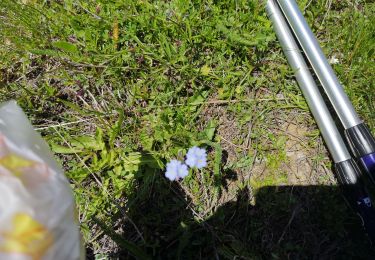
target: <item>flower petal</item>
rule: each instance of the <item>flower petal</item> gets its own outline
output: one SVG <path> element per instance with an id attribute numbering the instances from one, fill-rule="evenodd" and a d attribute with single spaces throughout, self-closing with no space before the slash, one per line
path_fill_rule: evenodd
<path id="1" fill-rule="evenodd" d="M 206 151 L 205 149 L 194 146 L 188 150 L 186 157 L 186 161 L 185 162 L 188 166 L 192 168 L 195 167 L 199 169 L 204 167 L 207 166 L 206 156 L 207 157 Z"/>
<path id="2" fill-rule="evenodd" d="M 181 164 L 181 165 L 178 172 L 178 176 L 179 178 L 183 178 L 187 176 L 188 174 L 188 169 L 187 165 L 183 164 Z"/>
<path id="3" fill-rule="evenodd" d="M 172 181 L 182 178 L 186 177 L 188 174 L 188 169 L 187 165 L 186 165 L 181 162 L 177 160 L 171 160 L 168 164 L 167 162 L 166 172 L 165 174 L 166 178 L 167 178 Z"/>

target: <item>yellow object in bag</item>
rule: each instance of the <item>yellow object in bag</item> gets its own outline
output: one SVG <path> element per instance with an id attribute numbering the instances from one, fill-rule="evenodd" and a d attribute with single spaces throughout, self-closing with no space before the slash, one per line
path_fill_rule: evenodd
<path id="1" fill-rule="evenodd" d="M 62 170 L 58 167 L 48 146 L 39 134 L 35 132 L 22 110 L 15 102 L 11 101 L 0 106 L 0 259 L 13 260 L 30 259 L 35 260 L 64 259 L 81 259 L 80 237 L 78 224 L 75 218 L 75 207 L 71 190 Z"/>

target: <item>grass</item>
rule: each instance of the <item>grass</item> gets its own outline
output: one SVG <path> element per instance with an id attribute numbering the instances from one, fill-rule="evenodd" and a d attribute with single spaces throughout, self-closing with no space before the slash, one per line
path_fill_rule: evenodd
<path id="1" fill-rule="evenodd" d="M 82 1 L 78 0 L 48 1 L 31 0 L 19 1 L 3 0 L 0 4 L 0 100 L 16 99 L 55 153 L 71 183 L 79 212 L 79 219 L 89 257 L 100 259 L 121 257 L 158 258 L 303 258 L 365 257 L 369 253 L 359 228 L 358 221 L 342 201 L 331 171 L 331 163 L 318 131 L 295 81 L 260 1 L 146 1 Z M 328 57 L 340 60 L 334 67 L 356 109 L 374 132 L 375 128 L 374 47 L 374 4 L 369 1 L 304 1 L 299 3 Z M 171 183 L 163 177 L 166 161 L 175 158 L 182 159 L 192 145 L 200 145 L 208 150 L 209 166 L 204 170 L 192 172 L 183 182 Z"/>

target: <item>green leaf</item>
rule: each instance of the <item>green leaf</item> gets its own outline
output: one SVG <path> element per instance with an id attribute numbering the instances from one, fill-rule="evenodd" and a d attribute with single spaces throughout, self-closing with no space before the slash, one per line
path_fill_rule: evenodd
<path id="1" fill-rule="evenodd" d="M 142 154 L 139 152 L 130 152 L 132 153 L 128 153 L 124 158 L 123 156 L 123 164 L 125 172 L 136 172 L 138 171 L 140 166 L 145 165 L 153 169 L 160 169 L 163 167 L 163 163 L 157 158 L 155 157 L 151 154 Z"/>
<path id="2" fill-rule="evenodd" d="M 60 57 L 61 55 L 58 51 L 49 49 L 42 50 L 40 49 L 34 49 L 30 50 L 31 53 L 37 55 L 46 55 L 52 57 Z"/>
<path id="3" fill-rule="evenodd" d="M 98 145 L 98 150 L 104 150 L 105 148 L 105 144 L 103 138 L 103 130 L 101 128 L 97 127 L 95 137 L 95 139 Z"/>
<path id="4" fill-rule="evenodd" d="M 190 106 L 190 111 L 192 112 L 196 111 L 198 105 L 202 104 L 206 99 L 208 95 L 208 91 L 203 91 L 203 92 L 195 94 L 195 95 L 189 98 L 188 102 Z"/>
<path id="5" fill-rule="evenodd" d="M 88 169 L 84 168 L 77 168 L 77 169 L 72 171 L 68 171 L 66 174 L 68 178 L 74 179 L 76 182 L 81 183 L 84 179 L 85 181 L 86 177 L 90 175 L 90 171 Z"/>
<path id="6" fill-rule="evenodd" d="M 124 115 L 123 111 L 120 110 L 119 113 L 119 117 L 117 121 L 115 123 L 111 128 L 109 132 L 109 144 L 113 147 L 114 142 L 117 137 L 119 136 L 121 129 L 122 124 L 124 119 Z"/>
<path id="7" fill-rule="evenodd" d="M 207 139 L 207 140 L 212 141 L 212 140 L 214 136 L 217 125 L 215 121 L 211 120 L 210 120 L 205 130 L 204 131 L 205 135 Z"/>
<path id="8" fill-rule="evenodd" d="M 162 164 L 161 160 L 150 154 L 145 154 L 147 155 L 142 155 L 141 162 L 142 165 L 146 165 L 151 168 L 154 169 L 162 169 L 163 167 L 163 162 Z"/>
<path id="9" fill-rule="evenodd" d="M 214 162 L 214 173 L 216 179 L 219 180 L 221 173 L 220 174 L 222 155 L 222 148 L 219 143 L 211 142 L 212 141 L 203 140 L 198 143 L 198 145 L 201 144 L 206 144 L 214 148 L 215 149 Z"/>
<path id="10" fill-rule="evenodd" d="M 205 76 L 209 75 L 210 71 L 211 71 L 211 68 L 209 66 L 205 65 L 201 68 L 201 74 Z"/>
<path id="11" fill-rule="evenodd" d="M 145 131 L 140 134 L 140 142 L 141 142 L 144 149 L 147 150 L 151 150 L 154 142 L 154 138 L 153 135 L 151 135 Z"/>
<path id="12" fill-rule="evenodd" d="M 51 147 L 52 151 L 58 154 L 73 154 L 82 152 L 82 149 L 80 148 L 68 147 L 53 143 L 52 142 Z"/>
<path id="13" fill-rule="evenodd" d="M 78 148 L 96 151 L 102 150 L 104 145 L 103 142 L 98 142 L 97 138 L 90 136 L 81 136 L 74 138 L 71 142 L 71 146 Z"/>
<path id="14" fill-rule="evenodd" d="M 75 45 L 68 42 L 62 41 L 55 41 L 57 42 L 53 42 L 52 45 L 53 46 L 63 51 L 71 53 L 76 53 L 78 52 L 78 48 Z"/>
<path id="15" fill-rule="evenodd" d="M 92 111 L 91 113 L 87 111 L 86 111 L 79 106 L 77 105 L 72 102 L 65 100 L 61 99 L 57 99 L 58 101 L 62 103 L 66 106 L 75 111 L 81 114 L 82 115 L 91 115 L 93 114 L 100 115 L 99 113 Z"/>
<path id="16" fill-rule="evenodd" d="M 132 152 L 123 158 L 124 162 L 124 166 L 125 172 L 134 172 L 138 171 L 139 167 L 141 163 L 141 157 L 142 157 L 141 153 L 137 152 Z"/>

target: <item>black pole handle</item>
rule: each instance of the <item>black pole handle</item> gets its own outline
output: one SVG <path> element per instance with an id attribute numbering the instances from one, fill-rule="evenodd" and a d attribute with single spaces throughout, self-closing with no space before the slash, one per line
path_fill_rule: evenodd
<path id="1" fill-rule="evenodd" d="M 357 201 L 357 205 L 356 210 L 362 221 L 363 226 L 371 241 L 372 245 L 375 245 L 375 211 L 370 198 L 368 197 L 364 197 L 358 200 Z"/>
<path id="2" fill-rule="evenodd" d="M 349 143 L 351 149 L 356 158 L 358 159 L 366 171 L 372 181 L 375 183 L 375 138 L 371 133 L 369 128 L 363 123 L 350 128 L 345 130 L 345 136 Z"/>
<path id="3" fill-rule="evenodd" d="M 335 169 L 337 176 L 338 180 L 342 186 L 344 194 L 347 200 L 351 206 L 360 217 L 362 221 L 363 226 L 371 241 L 372 245 L 375 245 L 375 210 L 371 200 L 365 189 L 363 184 L 361 180 L 362 175 L 360 170 L 356 164 L 351 158 L 349 160 L 341 162 L 335 164 Z"/>

